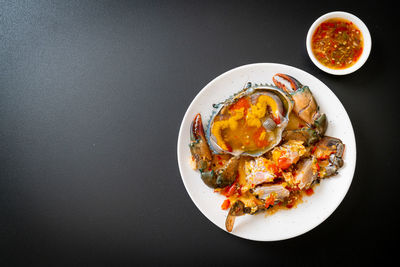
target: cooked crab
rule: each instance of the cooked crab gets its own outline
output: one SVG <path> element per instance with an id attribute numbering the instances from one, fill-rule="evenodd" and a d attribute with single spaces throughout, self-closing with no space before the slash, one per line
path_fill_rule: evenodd
<path id="1" fill-rule="evenodd" d="M 273 78 L 274 85 L 263 84 L 261 85 L 249 83 L 244 89 L 232 97 L 217 105 L 208 123 L 206 133 L 204 130 L 201 115 L 197 114 L 192 122 L 190 132 L 190 147 L 194 168 L 200 172 L 201 178 L 205 184 L 226 197 L 222 207 L 229 210 L 226 220 L 226 228 L 229 232 L 233 230 L 235 218 L 245 214 L 253 214 L 278 206 L 291 208 L 301 192 L 305 192 L 322 179 L 337 174 L 339 168 L 343 167 L 343 156 L 345 145 L 337 138 L 324 136 L 327 126 L 326 115 L 320 112 L 317 104 L 309 88 L 303 85 L 291 76 L 284 74 L 276 74 Z"/>

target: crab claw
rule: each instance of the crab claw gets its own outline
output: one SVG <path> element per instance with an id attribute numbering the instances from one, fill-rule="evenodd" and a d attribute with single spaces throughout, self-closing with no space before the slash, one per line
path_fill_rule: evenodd
<path id="1" fill-rule="evenodd" d="M 204 171 L 200 171 L 201 173 L 201 177 L 204 183 L 210 187 L 213 188 L 222 188 L 231 185 L 235 180 L 237 176 L 237 174 L 239 163 L 239 158 L 241 157 L 236 156 L 231 158 L 225 163 L 223 167 L 215 170 L 214 169 Z"/>
<path id="2" fill-rule="evenodd" d="M 232 205 L 227 216 L 225 223 L 226 230 L 229 232 L 232 232 L 236 217 L 248 214 L 254 215 L 255 214 L 263 211 L 267 209 L 265 205 L 265 199 L 261 199 L 263 196 L 263 194 L 267 192 L 275 194 L 277 197 L 277 202 L 286 197 L 286 192 L 280 192 L 281 187 L 268 186 L 264 186 L 266 187 L 262 187 L 258 193 L 260 198 L 260 203 L 253 207 L 246 207 L 242 201 L 238 200 Z"/>
<path id="3" fill-rule="evenodd" d="M 222 167 L 217 169 L 212 163 L 213 159 L 213 156 L 210 150 L 206 139 L 202 122 L 201 115 L 197 114 L 192 122 L 190 132 L 190 143 L 189 145 L 192 156 L 196 166 L 196 169 L 200 171 L 203 182 L 208 186 L 212 188 L 221 188 L 232 184 L 235 180 L 237 175 L 237 171 L 239 162 L 239 157 L 233 157 L 228 160 Z"/>
<path id="4" fill-rule="evenodd" d="M 237 216 L 241 216 L 245 214 L 245 206 L 243 202 L 239 200 L 235 202 L 230 209 L 227 217 L 225 222 L 225 226 L 227 231 L 230 232 L 233 230 L 234 223 Z"/>
<path id="5" fill-rule="evenodd" d="M 290 94 L 295 93 L 298 89 L 303 87 L 303 85 L 297 80 L 291 76 L 285 74 L 277 73 L 279 74 L 275 74 L 272 79 L 275 85 Z"/>
<path id="6" fill-rule="evenodd" d="M 189 145 L 192 156 L 196 164 L 196 169 L 202 172 L 203 171 L 208 170 L 211 164 L 212 158 L 211 152 L 208 146 L 205 136 L 201 116 L 200 114 L 197 114 L 192 122 L 190 132 L 190 143 Z"/>
<path id="7" fill-rule="evenodd" d="M 327 158 L 328 162 L 327 166 L 323 167 L 325 168 L 324 176 L 320 178 L 325 178 L 337 174 L 337 170 L 343 166 L 343 159 L 342 159 L 345 147 L 341 140 L 333 137 L 325 136 L 316 144 L 316 149 L 313 154 L 319 157 Z"/>
<path id="8" fill-rule="evenodd" d="M 225 222 L 226 231 L 231 232 L 233 229 L 236 217 L 241 216 L 245 214 L 250 214 L 252 215 L 263 211 L 267 209 L 272 205 L 274 205 L 288 198 L 290 193 L 283 185 L 278 184 L 274 185 L 262 185 L 257 187 L 252 191 L 253 195 L 259 202 L 256 206 L 252 207 L 246 207 L 242 201 L 238 200 L 234 202 L 230 209 Z M 266 199 L 272 195 L 274 198 L 274 203 L 270 204 L 271 205 L 266 205 Z"/>
<path id="9" fill-rule="evenodd" d="M 294 102 L 294 106 L 292 111 L 301 119 L 311 126 L 315 127 L 315 128 L 321 136 L 325 133 L 327 126 L 327 122 L 326 115 L 319 112 L 319 108 L 308 86 L 303 86 L 299 81 L 288 75 L 279 73 L 273 76 L 273 81 L 275 85 L 291 95 Z"/>

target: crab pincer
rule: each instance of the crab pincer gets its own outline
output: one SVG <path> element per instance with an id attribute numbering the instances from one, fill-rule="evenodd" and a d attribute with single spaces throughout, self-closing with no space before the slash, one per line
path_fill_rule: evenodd
<path id="1" fill-rule="evenodd" d="M 325 113 L 319 113 L 319 107 L 314 98 L 308 86 L 303 86 L 298 80 L 286 74 L 279 73 L 273 76 L 273 81 L 275 85 L 289 94 L 290 94 L 294 102 L 293 113 L 308 124 L 308 125 L 316 130 L 318 134 L 322 136 L 325 132 L 327 127 L 327 121 Z"/>
<path id="2" fill-rule="evenodd" d="M 190 143 L 189 145 L 192 156 L 196 164 L 196 168 L 200 171 L 204 171 L 208 170 L 211 165 L 212 158 L 212 154 L 208 146 L 207 141 L 205 137 L 201 116 L 200 114 L 197 114 L 191 124 L 190 135 Z"/>
<path id="3" fill-rule="evenodd" d="M 338 169 L 342 167 L 344 163 L 343 161 L 343 157 L 345 146 L 340 139 L 328 136 L 324 136 L 316 145 L 316 150 L 314 151 L 314 155 L 320 155 L 328 161 L 327 167 L 326 165 L 324 174 L 322 178 L 330 177 L 337 174 Z"/>
<path id="4" fill-rule="evenodd" d="M 239 200 L 235 202 L 230 209 L 227 217 L 225 222 L 225 226 L 227 231 L 230 232 L 232 231 L 234 226 L 235 220 L 237 216 L 241 216 L 245 214 L 245 206 L 243 202 Z"/>
<path id="5" fill-rule="evenodd" d="M 234 202 L 230 209 L 227 217 L 225 223 L 226 230 L 230 233 L 233 229 L 236 217 L 248 214 L 252 215 L 263 211 L 288 198 L 290 193 L 283 185 L 279 184 L 274 184 L 272 185 L 263 185 L 256 187 L 253 191 L 254 196 L 256 196 L 259 204 L 254 207 L 247 207 L 242 201 L 238 200 Z M 269 203 L 267 202 L 273 200 Z"/>
<path id="6" fill-rule="evenodd" d="M 189 145 L 192 156 L 196 166 L 196 169 L 200 171 L 201 175 L 201 178 L 206 185 L 212 188 L 220 188 L 225 187 L 232 184 L 236 179 L 239 162 L 239 156 L 232 157 L 221 167 L 217 167 L 212 164 L 214 156 L 210 150 L 205 135 L 201 115 L 197 114 L 192 122 L 190 132 L 190 143 Z"/>

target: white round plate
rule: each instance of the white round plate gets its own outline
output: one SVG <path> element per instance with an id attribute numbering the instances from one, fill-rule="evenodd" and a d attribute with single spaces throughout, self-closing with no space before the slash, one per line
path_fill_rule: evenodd
<path id="1" fill-rule="evenodd" d="M 267 217 L 265 213 L 254 215 L 246 215 L 236 218 L 232 234 L 247 239 L 261 241 L 271 241 L 287 239 L 303 234 L 317 226 L 330 216 L 343 200 L 350 186 L 354 173 L 356 161 L 356 146 L 354 132 L 348 115 L 340 101 L 328 87 L 312 75 L 299 69 L 286 65 L 270 63 L 261 63 L 242 66 L 231 70 L 217 77 L 204 87 L 193 100 L 186 112 L 181 125 L 178 138 L 177 150 L 179 167 L 182 179 L 188 193 L 195 204 L 204 215 L 216 225 L 225 231 L 225 220 L 228 212 L 221 209 L 221 205 L 225 198 L 208 187 L 202 182 L 199 172 L 192 169 L 189 163 L 191 156 L 188 144 L 190 140 L 190 124 L 197 113 L 201 114 L 205 128 L 213 108 L 212 104 L 221 102 L 242 89 L 247 82 L 258 83 L 272 83 L 273 74 L 280 73 L 291 75 L 297 79 L 304 85 L 308 85 L 320 107 L 321 111 L 327 114 L 329 124 L 326 135 L 333 136 L 341 139 L 345 145 L 344 165 L 339 171 L 338 175 L 321 181 L 320 185 L 316 186 L 312 196 L 304 197 L 304 202 L 299 204 L 296 208 L 281 210 Z"/>

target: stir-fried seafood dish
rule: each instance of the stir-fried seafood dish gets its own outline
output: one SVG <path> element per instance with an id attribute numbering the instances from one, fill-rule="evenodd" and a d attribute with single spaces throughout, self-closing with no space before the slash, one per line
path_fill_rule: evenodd
<path id="1" fill-rule="evenodd" d="M 275 208 L 291 208 L 299 202 L 303 194 L 311 195 L 314 187 L 320 180 L 337 174 L 339 168 L 343 166 L 344 145 L 341 140 L 324 135 L 327 127 L 327 116 L 319 111 L 319 107 L 311 92 L 310 88 L 303 85 L 293 77 L 283 74 L 277 74 L 273 76 L 273 85 L 248 83 L 245 88 L 233 96 L 221 103 L 214 105 L 214 111 L 204 131 L 201 115 L 197 114 L 192 122 L 190 132 L 190 149 L 192 157 L 193 168 L 199 171 L 201 179 L 205 184 L 226 197 L 221 207 L 224 211 L 229 209 L 225 224 L 227 231 L 232 232 L 236 216 L 247 214 L 253 214 Z"/>

